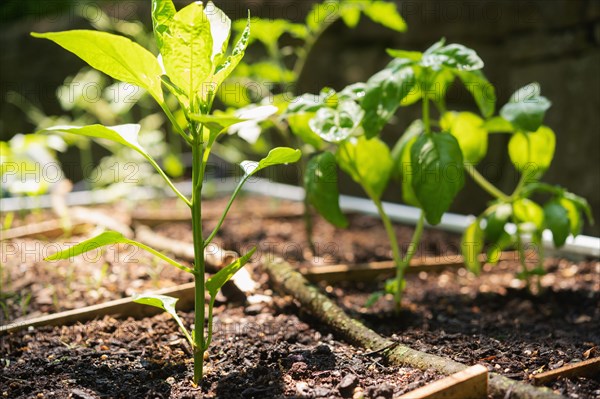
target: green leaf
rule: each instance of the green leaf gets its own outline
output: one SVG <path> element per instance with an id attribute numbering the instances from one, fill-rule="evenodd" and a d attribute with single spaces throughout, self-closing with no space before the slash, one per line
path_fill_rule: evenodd
<path id="1" fill-rule="evenodd" d="M 530 223 L 534 226 L 536 230 L 542 230 L 544 225 L 544 211 L 539 205 L 532 201 L 528 199 L 519 199 L 513 203 L 513 212 L 514 218 L 517 223 Z"/>
<path id="2" fill-rule="evenodd" d="M 561 204 L 559 200 L 552 200 L 544 205 L 544 218 L 546 227 L 549 228 L 553 235 L 554 246 L 558 248 L 564 245 L 568 236 L 569 236 L 571 226 L 568 212 Z"/>
<path id="3" fill-rule="evenodd" d="M 406 144 L 401 153 L 401 159 L 400 163 L 402 170 L 400 171 L 401 175 L 402 198 L 405 203 L 417 207 L 421 207 L 419 200 L 418 200 L 412 183 L 414 174 L 415 167 L 412 163 L 411 156 L 411 150 L 417 140 L 417 136 L 413 136 Z"/>
<path id="4" fill-rule="evenodd" d="M 204 12 L 204 8 L 201 2 L 193 2 L 176 13 L 168 23 L 168 34 L 163 36 L 163 44 L 161 52 L 165 69 L 171 81 L 185 92 L 191 100 L 200 89 L 209 89 L 205 85 L 212 71 L 213 40 L 209 20 Z"/>
<path id="5" fill-rule="evenodd" d="M 577 236 L 581 231 L 583 225 L 581 215 L 579 209 L 576 204 L 572 201 L 566 198 L 560 198 L 559 201 L 560 205 L 567 211 L 567 215 L 569 220 L 569 231 L 573 236 Z"/>
<path id="6" fill-rule="evenodd" d="M 495 88 L 486 78 L 482 72 L 478 70 L 474 71 L 464 71 L 456 71 L 456 74 L 463 83 L 466 88 L 473 97 L 482 115 L 486 118 L 490 117 L 495 113 L 496 97 Z"/>
<path id="7" fill-rule="evenodd" d="M 309 126 L 309 122 L 315 115 L 315 113 L 305 112 L 307 113 L 302 113 L 292 114 L 287 117 L 287 120 L 292 133 L 299 137 L 303 142 L 312 146 L 316 149 L 320 149 L 323 145 L 323 141 L 320 136 L 315 133 Z"/>
<path id="8" fill-rule="evenodd" d="M 533 133 L 526 133 L 518 132 L 512 135 L 508 147 L 510 159 L 518 171 L 525 175 L 529 181 L 539 178 L 549 167 L 554 156 L 555 146 L 555 134 L 550 128 L 543 126 Z"/>
<path id="9" fill-rule="evenodd" d="M 190 118 L 201 123 L 205 126 L 212 131 L 216 131 L 220 132 L 226 129 L 235 124 L 247 121 L 248 119 L 244 119 L 231 115 L 214 115 L 194 114 L 190 114 Z"/>
<path id="10" fill-rule="evenodd" d="M 131 242 L 120 233 L 112 231 L 107 231 L 93 238 L 84 241 L 67 249 L 58 252 L 45 258 L 44 261 L 52 261 L 68 259 L 107 245 L 122 243 L 127 243 Z"/>
<path id="11" fill-rule="evenodd" d="M 250 36 L 250 16 L 248 16 L 246 26 L 234 48 L 230 56 L 227 57 L 225 61 L 214 70 L 214 74 L 211 81 L 216 85 L 215 90 L 219 87 L 238 65 L 241 61 L 245 54 L 245 51 L 248 45 Z"/>
<path id="12" fill-rule="evenodd" d="M 404 168 L 403 160 L 404 161 L 403 155 L 409 143 L 414 143 L 414 138 L 424 133 L 424 126 L 421 120 L 419 119 L 412 122 L 396 143 L 391 153 L 394 163 L 394 169 L 391 177 L 398 178 L 402 175 Z M 407 160 L 410 161 L 410 154 Z"/>
<path id="13" fill-rule="evenodd" d="M 480 57 L 476 53 L 475 51 L 460 44 L 451 44 L 445 45 L 443 40 L 434 45 L 424 52 L 420 63 L 423 67 L 430 68 L 435 71 L 439 71 L 443 67 L 458 71 L 473 71 L 483 68 L 484 64 Z"/>
<path id="14" fill-rule="evenodd" d="M 494 210 L 487 215 L 486 219 L 485 236 L 487 241 L 493 244 L 498 242 L 505 233 L 505 226 L 508 222 L 512 214 L 512 208 L 510 204 L 499 204 Z"/>
<path id="15" fill-rule="evenodd" d="M 361 12 L 360 8 L 351 5 L 349 6 L 344 6 L 340 8 L 340 15 L 342 19 L 347 26 L 352 29 L 356 27 L 360 20 Z M 351 2 L 346 4 L 352 4 Z"/>
<path id="16" fill-rule="evenodd" d="M 209 21 L 213 45 L 211 57 L 211 61 L 214 69 L 222 62 L 225 56 L 228 45 L 231 32 L 231 21 L 227 15 L 222 10 L 215 6 L 213 2 L 209 1 L 204 9 L 204 12 Z"/>
<path id="17" fill-rule="evenodd" d="M 176 9 L 172 1 L 173 0 L 152 0 L 152 13 L 153 31 L 159 50 L 162 48 L 163 42 L 163 36 L 168 29 L 168 23 L 176 13 Z"/>
<path id="18" fill-rule="evenodd" d="M 54 126 L 43 130 L 46 131 L 57 131 L 95 138 L 104 139 L 118 143 L 128 147 L 136 151 L 146 158 L 150 158 L 150 155 L 146 151 L 139 143 L 138 136 L 141 126 L 136 124 L 129 124 L 106 127 L 102 125 L 97 124 L 80 127 L 74 126 Z"/>
<path id="19" fill-rule="evenodd" d="M 308 200 L 325 219 L 335 226 L 344 228 L 348 226 L 348 220 L 341 210 L 339 204 L 338 177 L 336 160 L 334 155 L 330 152 L 325 152 L 311 158 L 307 165 L 304 178 L 304 184 Z"/>
<path id="20" fill-rule="evenodd" d="M 479 274 L 481 270 L 481 264 L 478 259 L 478 256 L 483 249 L 484 245 L 484 232 L 480 226 L 480 221 L 478 218 L 464 231 L 461 244 L 461 249 L 467 269 L 476 274 Z"/>
<path id="21" fill-rule="evenodd" d="M 441 134 L 425 135 L 418 137 L 411 149 L 411 162 L 414 167 L 414 172 L 412 183 L 416 196 L 424 211 L 428 222 L 433 225 L 438 224 L 441 220 L 443 213 L 447 211 L 458 192 L 462 189 L 464 182 L 463 156 L 457 141 L 451 134 Z"/>
<path id="22" fill-rule="evenodd" d="M 582 197 L 566 191 L 563 195 L 565 199 L 567 199 L 574 203 L 579 209 L 581 211 L 585 214 L 590 224 L 594 226 L 594 220 L 590 205 L 586 199 Z"/>
<path id="23" fill-rule="evenodd" d="M 384 296 L 385 296 L 386 292 L 384 291 L 377 291 L 373 293 L 367 298 L 367 299 L 364 305 L 364 307 L 369 308 L 373 306 L 378 300 Z"/>
<path id="24" fill-rule="evenodd" d="M 551 107 L 551 102 L 544 97 L 540 95 L 541 90 L 538 83 L 532 83 L 518 90 L 512 95 L 510 100 L 500 111 L 500 115 L 511 123 L 516 129 L 528 132 L 534 132 L 538 130 L 542 124 L 546 111 Z"/>
<path id="25" fill-rule="evenodd" d="M 266 157 L 258 162 L 248 161 L 242 161 L 241 166 L 247 176 L 252 175 L 265 168 L 276 165 L 294 163 L 300 159 L 301 155 L 301 150 L 284 147 L 278 147 L 271 150 Z"/>
<path id="26" fill-rule="evenodd" d="M 385 190 L 387 186 L 393 167 L 393 161 L 389 149 L 385 143 L 377 138 L 368 139 L 361 135 L 358 139 L 353 138 L 343 142 L 339 145 L 337 153 L 337 160 L 339 165 L 342 170 L 352 177 L 354 181 L 361 185 L 371 198 L 379 199 Z"/>
<path id="27" fill-rule="evenodd" d="M 361 106 L 365 112 L 363 123 L 363 127 L 368 138 L 378 135 L 399 107 L 404 99 L 415 87 L 416 81 L 412 67 L 403 60 L 395 59 L 384 69 L 369 79 L 366 85 L 365 95 L 361 102 Z"/>
<path id="28" fill-rule="evenodd" d="M 348 100 L 340 103 L 336 109 L 324 107 L 319 109 L 309 123 L 310 128 L 325 141 L 337 143 L 346 139 L 355 132 L 360 125 L 364 113 L 360 106 L 354 101 Z"/>
<path id="29" fill-rule="evenodd" d="M 409 51 L 398 49 L 386 49 L 387 53 L 391 56 L 399 59 L 409 61 L 420 62 L 422 58 L 423 54 L 423 53 L 416 51 Z"/>
<path id="30" fill-rule="evenodd" d="M 449 112 L 444 114 L 441 120 L 441 128 L 446 131 L 449 131 L 457 140 L 461 149 L 465 162 L 475 165 L 481 161 L 487 153 L 488 145 L 488 132 L 483 128 L 484 122 L 481 118 L 474 114 L 469 112 L 461 112 L 459 113 Z"/>
<path id="31" fill-rule="evenodd" d="M 514 240 L 513 237 L 504 231 L 503 231 L 500 237 L 493 243 L 492 243 L 488 249 L 486 262 L 493 265 L 497 264 L 500 259 L 501 255 L 504 250 L 512 245 Z"/>
<path id="32" fill-rule="evenodd" d="M 483 128 L 489 132 L 510 133 L 514 132 L 514 128 L 510 122 L 503 118 L 499 116 L 487 120 L 484 124 Z"/>
<path id="33" fill-rule="evenodd" d="M 401 16 L 396 5 L 392 2 L 384 1 L 372 1 L 366 5 L 363 11 L 365 15 L 375 22 L 387 28 L 400 32 L 406 31 L 407 27 L 405 21 Z"/>
<path id="34" fill-rule="evenodd" d="M 188 331 L 185 327 L 183 322 L 178 315 L 176 311 L 176 303 L 178 302 L 178 298 L 163 295 L 151 294 L 143 294 L 141 295 L 137 295 L 133 297 L 133 301 L 140 304 L 151 306 L 161 309 L 171 315 L 174 319 L 186 337 L 191 346 L 194 347 L 194 342 Z"/>
<path id="35" fill-rule="evenodd" d="M 255 247 L 247 253 L 212 276 L 206 281 L 206 289 L 209 293 L 212 298 L 214 298 L 225 283 L 231 279 L 235 274 L 238 271 L 247 263 L 255 252 L 257 247 Z"/>
<path id="36" fill-rule="evenodd" d="M 155 56 L 138 44 L 125 37 L 104 32 L 85 30 L 73 30 L 61 32 L 43 33 L 32 33 L 32 37 L 49 39 L 76 55 L 91 66 L 115 79 L 144 88 L 160 103 L 164 102 L 161 83 L 162 70 Z"/>

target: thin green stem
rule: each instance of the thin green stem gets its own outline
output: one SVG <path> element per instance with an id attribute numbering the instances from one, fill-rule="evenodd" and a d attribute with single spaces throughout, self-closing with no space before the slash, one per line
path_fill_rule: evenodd
<path id="1" fill-rule="evenodd" d="M 177 122 L 174 116 L 168 107 L 165 102 L 161 102 L 159 103 L 165 114 L 171 123 L 175 131 L 190 145 L 192 145 L 192 139 L 188 136 L 190 135 L 186 134 Z"/>
<path id="2" fill-rule="evenodd" d="M 205 345 L 203 349 L 204 352 L 207 351 L 212 341 L 213 329 L 213 311 L 215 298 L 213 297 L 212 297 L 209 304 L 208 313 L 208 327 L 207 336 L 205 341 Z"/>
<path id="3" fill-rule="evenodd" d="M 328 18 L 321 24 L 317 30 L 309 34 L 305 41 L 303 49 L 301 54 L 299 54 L 294 66 L 293 71 L 296 81 L 298 81 L 306 65 L 309 56 L 314 46 L 322 34 L 334 23 L 340 18 L 340 13 L 336 13 Z"/>
<path id="4" fill-rule="evenodd" d="M 510 197 L 505 194 L 497 188 L 491 183 L 482 175 L 477 171 L 473 165 L 467 164 L 464 168 L 468 174 L 472 177 L 474 181 L 478 184 L 487 192 L 494 197 L 501 200 L 506 202 L 510 202 Z"/>
<path id="5" fill-rule="evenodd" d="M 429 100 L 426 96 L 422 101 L 422 112 L 423 122 L 426 135 L 427 134 L 431 134 L 431 128 Z"/>
<path id="6" fill-rule="evenodd" d="M 192 202 L 176 188 L 172 181 L 169 178 L 152 157 L 146 155 L 146 158 L 148 161 L 155 169 L 177 196 L 185 202 L 188 206 L 192 207 Z"/>
<path id="7" fill-rule="evenodd" d="M 194 270 L 191 269 L 181 264 L 150 247 L 136 241 L 131 241 L 131 244 L 136 246 L 146 251 L 151 253 L 157 257 L 165 261 L 175 267 L 181 270 L 189 273 L 194 274 Z"/>
<path id="8" fill-rule="evenodd" d="M 204 241 L 204 245 L 207 246 L 210 244 L 218 232 L 224 221 L 235 199 L 241 190 L 242 187 L 247 180 L 251 175 L 245 175 L 240 182 L 239 182 L 230 198 L 227 205 L 218 222 L 216 226 L 208 237 Z"/>
<path id="9" fill-rule="evenodd" d="M 385 211 L 381 202 L 379 198 L 372 196 L 370 197 L 376 206 L 379 214 L 382 220 L 391 246 L 393 259 L 398 269 L 401 265 L 403 260 L 401 254 L 394 229 L 390 219 Z"/>
<path id="10" fill-rule="evenodd" d="M 194 358 L 194 372 L 193 381 L 196 385 L 202 380 L 203 374 L 204 350 L 205 346 L 204 339 L 205 311 L 205 272 L 204 243 L 202 229 L 202 206 L 203 166 L 203 158 L 204 144 L 202 141 L 202 129 L 200 128 L 195 135 L 194 142 L 192 149 L 193 158 L 192 179 L 193 192 L 191 208 L 192 213 L 193 240 L 195 261 L 194 263 L 195 285 L 195 313 L 194 336 L 193 354 Z"/>
<path id="11" fill-rule="evenodd" d="M 518 183 L 514 191 L 509 198 L 514 199 L 518 198 L 518 197 L 523 189 L 527 181 L 527 177 L 526 174 L 522 174 Z"/>
<path id="12" fill-rule="evenodd" d="M 401 263 L 397 268 L 396 280 L 397 288 L 395 296 L 395 300 L 398 307 L 399 308 L 401 304 L 404 277 L 406 270 L 409 266 L 412 259 L 416 253 L 423 233 L 425 221 L 424 213 L 421 209 L 421 213 L 406 253 Z"/>

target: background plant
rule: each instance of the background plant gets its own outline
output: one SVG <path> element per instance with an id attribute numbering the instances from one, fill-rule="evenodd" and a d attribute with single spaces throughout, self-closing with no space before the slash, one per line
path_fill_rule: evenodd
<path id="1" fill-rule="evenodd" d="M 557 246 L 563 245 L 569 233 L 578 234 L 581 227 L 581 212 L 591 213 L 585 200 L 561 189 L 538 183 L 539 179 L 550 164 L 554 153 L 554 132 L 541 124 L 550 102 L 539 95 L 539 86 L 532 84 L 516 92 L 501 110 L 499 116 L 494 116 L 496 99 L 495 90 L 482 73 L 483 62 L 473 50 L 459 44 L 448 44 L 441 40 L 422 53 L 402 50 L 388 50 L 395 59 L 366 82 L 349 86 L 338 93 L 326 87 L 319 95 L 302 95 L 287 110 L 288 117 L 306 122 L 304 141 L 319 144 L 320 153 L 309 160 L 305 177 L 308 199 L 325 219 L 338 226 L 345 226 L 347 221 L 339 206 L 339 194 L 337 186 L 337 165 L 361 186 L 376 206 L 384 224 L 397 268 L 396 278 L 386 282 L 386 292 L 393 294 L 399 308 L 405 283 L 404 274 L 419 245 L 425 221 L 433 225 L 438 224 L 463 186 L 465 173 L 495 198 L 494 202 L 465 232 L 461 248 L 470 271 L 478 272 L 481 268 L 476 256 L 483 250 L 485 238 L 491 244 L 488 261 L 497 262 L 499 252 L 510 245 L 516 245 L 523 268 L 520 277 L 528 279 L 532 273 L 540 273 L 544 254 L 540 252 L 540 266 L 533 271 L 528 270 L 525 260 L 525 239 L 531 238 L 540 250 L 543 228 L 551 228 Z M 513 194 L 507 196 L 485 179 L 474 167 L 487 155 L 489 132 L 510 133 L 509 155 L 522 176 Z M 390 181 L 399 180 L 404 201 L 422 210 L 406 252 L 402 254 L 391 222 L 382 205 L 381 198 Z M 379 137 L 383 128 L 395 114 L 399 106 L 408 106 L 420 102 L 422 118 L 413 122 L 391 150 Z M 471 94 L 482 116 L 467 112 L 448 112 L 445 99 L 447 90 L 458 79 Z M 540 190 L 551 193 L 554 197 L 543 209 L 528 198 Z M 438 110 L 439 121 L 432 118 L 431 104 Z M 516 223 L 516 232 L 505 228 L 510 221 Z M 375 300 L 384 293 L 376 293 L 369 302 Z"/>
<path id="2" fill-rule="evenodd" d="M 242 163 L 244 174 L 214 230 L 205 238 L 202 223 L 202 191 L 208 159 L 215 143 L 232 125 L 250 120 L 235 117 L 211 114 L 212 105 L 219 87 L 242 59 L 250 36 L 250 17 L 243 33 L 231 53 L 227 53 L 231 24 L 229 18 L 210 1 L 205 5 L 195 1 L 177 12 L 171 0 L 153 0 L 152 5 L 153 30 L 159 51 L 158 58 L 140 45 L 124 37 L 99 31 L 79 30 L 32 35 L 51 40 L 75 54 L 98 70 L 116 79 L 144 88 L 160 106 L 176 132 L 191 148 L 193 156 L 192 173 L 193 192 L 191 199 L 184 196 L 139 141 L 140 125 L 130 124 L 107 127 L 99 124 L 80 127 L 74 126 L 56 126 L 45 130 L 70 133 L 114 142 L 137 152 L 147 160 L 181 200 L 191 208 L 195 256 L 193 270 L 141 243 L 130 240 L 115 232 L 107 232 L 49 257 L 48 260 L 66 259 L 102 246 L 114 244 L 133 245 L 145 250 L 174 266 L 193 275 L 195 283 L 195 313 L 194 330 L 190 333 L 175 311 L 176 298 L 146 294 L 137 298 L 138 302 L 160 308 L 172 315 L 192 347 L 194 360 L 194 381 L 195 385 L 202 379 L 204 355 L 212 339 L 212 313 L 215 297 L 220 288 L 251 258 L 255 248 L 208 279 L 205 279 L 204 251 L 216 235 L 241 187 L 251 176 L 272 165 L 296 162 L 301 156 L 300 151 L 285 147 L 273 149 L 262 161 Z M 180 123 L 165 100 L 163 87 L 177 99 L 179 108 L 185 117 L 185 123 Z M 212 299 L 206 305 L 205 294 Z"/>

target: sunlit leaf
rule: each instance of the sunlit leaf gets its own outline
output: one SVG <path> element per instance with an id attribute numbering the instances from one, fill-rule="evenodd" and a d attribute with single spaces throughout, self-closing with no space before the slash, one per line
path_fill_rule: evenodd
<path id="1" fill-rule="evenodd" d="M 360 106 L 355 101 L 345 101 L 340 103 L 336 109 L 324 107 L 319 109 L 309 123 L 310 128 L 325 141 L 337 143 L 346 139 L 355 132 L 360 125 L 364 113 Z"/>
<path id="2" fill-rule="evenodd" d="M 52 261 L 68 259 L 107 245 L 123 243 L 127 243 L 131 242 L 120 233 L 112 231 L 107 231 L 93 238 L 84 241 L 67 249 L 58 252 L 45 258 L 46 261 Z"/>
<path id="3" fill-rule="evenodd" d="M 337 227 L 347 227 L 348 221 L 340 208 L 339 203 L 338 176 L 336 160 L 334 155 L 330 152 L 325 152 L 311 158 L 307 165 L 304 177 L 304 184 L 308 200 L 325 219 Z"/>
<path id="4" fill-rule="evenodd" d="M 479 274 L 481 270 L 481 264 L 478 259 L 478 256 L 483 249 L 484 245 L 484 232 L 480 226 L 480 221 L 478 218 L 464 231 L 461 243 L 461 249 L 467 269 L 476 274 Z"/>
<path id="5" fill-rule="evenodd" d="M 568 212 L 558 200 L 552 200 L 544 205 L 544 219 L 546 227 L 552 232 L 554 245 L 558 248 L 563 246 L 570 232 L 571 225 Z"/>
<path id="6" fill-rule="evenodd" d="M 486 78 L 480 70 L 468 71 L 459 70 L 455 72 L 465 87 L 472 95 L 482 115 L 486 118 L 490 117 L 495 113 L 496 97 L 495 88 Z"/>
<path id="7" fill-rule="evenodd" d="M 173 0 L 152 0 L 152 14 L 153 30 L 154 34 L 159 50 L 162 48 L 163 40 L 163 36 L 168 29 L 168 23 L 175 14 L 176 13 L 176 9 L 172 1 Z"/>
<path id="8" fill-rule="evenodd" d="M 302 113 L 292 114 L 287 117 L 288 123 L 293 134 L 299 137 L 303 142 L 312 146 L 316 149 L 320 149 L 323 144 L 323 140 L 311 129 L 309 125 L 309 121 L 315 116 L 315 113 L 305 112 L 307 113 Z"/>
<path id="9" fill-rule="evenodd" d="M 484 64 L 475 51 L 460 44 L 452 44 L 444 45 L 444 41 L 440 41 L 424 52 L 420 64 L 425 67 L 431 68 L 435 71 L 439 70 L 444 67 L 459 71 L 472 71 L 482 69 Z"/>
<path id="10" fill-rule="evenodd" d="M 529 132 L 535 132 L 541 127 L 546 111 L 551 107 L 551 102 L 544 97 L 540 95 L 541 90 L 538 83 L 532 83 L 518 90 L 512 95 L 510 100 L 500 111 L 500 115 L 512 124 L 516 129 Z"/>
<path id="11" fill-rule="evenodd" d="M 407 26 L 404 20 L 401 16 L 395 3 L 388 1 L 372 1 L 365 6 L 363 11 L 365 15 L 375 22 L 387 28 L 400 32 L 406 32 Z"/>
<path id="12" fill-rule="evenodd" d="M 530 180 L 538 178 L 547 170 L 551 163 L 554 156 L 555 146 L 555 134 L 550 128 L 543 126 L 533 133 L 526 133 L 518 132 L 512 135 L 508 147 L 510 159 L 516 168 Z"/>
<path id="13" fill-rule="evenodd" d="M 476 115 L 469 112 L 463 112 L 457 113 L 449 112 L 444 114 L 441 120 L 441 125 L 442 129 L 449 132 L 457 139 L 463 155 L 464 161 L 470 164 L 476 164 L 484 158 L 487 153 L 488 145 L 488 132 L 483 128 L 484 122 L 481 118 Z"/>
<path id="14" fill-rule="evenodd" d="M 513 212 L 514 218 L 517 223 L 529 223 L 533 225 L 538 230 L 543 229 L 544 223 L 544 211 L 539 205 L 532 201 L 528 199 L 521 199 L 513 202 Z"/>
<path id="15" fill-rule="evenodd" d="M 209 278 L 206 282 L 206 289 L 212 298 L 214 298 L 225 283 L 231 279 L 250 259 L 256 250 L 256 246 L 247 253 L 232 263 L 225 267 Z"/>
<path id="16" fill-rule="evenodd" d="M 284 147 L 278 147 L 271 150 L 267 156 L 258 162 L 250 161 L 243 161 L 241 164 L 242 169 L 244 170 L 246 175 L 252 175 L 265 168 L 276 165 L 294 163 L 300 159 L 301 155 L 301 150 Z"/>

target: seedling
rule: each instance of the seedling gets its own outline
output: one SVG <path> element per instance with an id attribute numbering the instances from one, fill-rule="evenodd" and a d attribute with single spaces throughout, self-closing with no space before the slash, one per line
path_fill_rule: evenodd
<path id="1" fill-rule="evenodd" d="M 182 194 L 148 152 L 138 142 L 139 125 L 132 124 L 115 126 L 92 125 L 80 127 L 72 126 L 58 126 L 45 130 L 66 132 L 114 142 L 131 149 L 142 155 L 157 171 L 177 196 L 191 208 L 195 257 L 192 269 L 143 244 L 126 238 L 116 232 L 107 232 L 51 256 L 47 260 L 66 259 L 103 246 L 115 244 L 127 244 L 136 246 L 151 253 L 169 264 L 194 276 L 195 284 L 195 316 L 194 329 L 190 332 L 175 311 L 176 298 L 146 294 L 137 298 L 137 302 L 160 308 L 172 315 L 192 347 L 194 362 L 193 384 L 198 384 L 202 380 L 204 356 L 212 339 L 213 304 L 218 291 L 235 273 L 249 261 L 256 247 L 206 280 L 204 252 L 216 235 L 237 195 L 249 177 L 270 166 L 297 162 L 301 155 L 300 151 L 285 147 L 272 149 L 260 162 L 246 162 L 242 164 L 245 173 L 231 197 L 215 229 L 205 238 L 202 222 L 202 192 L 205 173 L 210 153 L 216 141 L 232 126 L 250 119 L 250 114 L 246 119 L 210 114 L 217 89 L 243 58 L 250 35 L 250 20 L 249 16 L 245 29 L 231 53 L 227 54 L 231 23 L 230 19 L 212 3 L 193 2 L 177 12 L 172 0 L 152 0 L 152 17 L 154 33 L 160 54 L 158 58 L 140 45 L 124 37 L 99 31 L 79 30 L 32 35 L 51 40 L 78 56 L 91 66 L 116 79 L 145 89 L 161 107 L 175 130 L 191 148 L 193 156 L 192 175 L 193 193 L 191 199 Z M 175 118 L 164 97 L 168 93 L 174 96 L 185 116 L 186 123 L 182 126 Z M 205 304 L 205 294 L 209 295 L 210 301 Z"/>
<path id="2" fill-rule="evenodd" d="M 339 206 L 336 164 L 360 185 L 376 206 L 387 232 L 397 269 L 396 278 L 386 283 L 386 292 L 393 295 L 399 308 L 405 283 L 404 274 L 419 245 L 425 221 L 433 225 L 438 224 L 464 184 L 464 175 L 468 174 L 497 200 L 465 231 L 462 248 L 468 268 L 477 273 L 481 270 L 476 256 L 483 250 L 485 237 L 491 245 L 488 261 L 497 261 L 499 252 L 511 244 L 517 245 L 524 270 L 520 276 L 526 279 L 533 273 L 542 273 L 540 266 L 533 271 L 527 269 L 524 252 L 526 233 L 541 250 L 541 235 L 545 227 L 552 229 L 556 246 L 563 245 L 569 233 L 578 234 L 581 228 L 581 213 L 585 212 L 591 220 L 591 212 L 585 200 L 560 188 L 537 183 L 550 164 L 554 153 L 554 133 L 541 122 L 551 102 L 540 96 L 539 85 L 532 84 L 516 92 L 500 112 L 500 116 L 494 117 L 496 98 L 494 88 L 481 72 L 484 64 L 475 51 L 459 44 L 446 44 L 443 39 L 422 53 L 399 50 L 388 50 L 396 59 L 366 82 L 352 85 L 338 93 L 326 88 L 318 95 L 303 95 L 287 108 L 288 120 L 305 133 L 302 137 L 308 143 L 327 142 L 320 153 L 309 161 L 305 178 L 308 199 L 325 219 L 342 228 L 348 223 Z M 506 195 L 487 181 L 474 167 L 487 153 L 488 135 L 492 130 L 512 134 L 509 146 L 511 160 L 523 175 L 512 196 Z M 406 252 L 402 254 L 391 222 L 380 199 L 392 178 L 400 179 L 404 201 L 421 209 L 421 214 Z M 419 101 L 422 108 L 422 118 L 413 122 L 391 151 L 378 136 L 400 106 L 408 106 Z M 458 78 L 474 98 L 483 117 L 467 112 L 447 112 L 445 97 L 447 88 Z M 554 197 L 543 209 L 528 198 L 536 192 L 548 192 Z M 430 104 L 436 105 L 441 117 L 437 122 L 432 121 Z M 511 234 L 504 226 L 511 220 L 517 224 L 517 230 Z M 375 293 L 368 302 L 373 302 L 384 293 Z"/>

